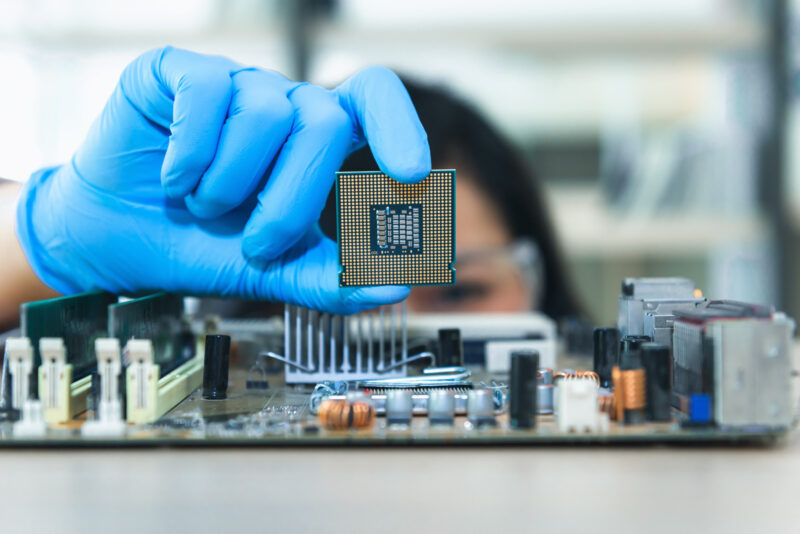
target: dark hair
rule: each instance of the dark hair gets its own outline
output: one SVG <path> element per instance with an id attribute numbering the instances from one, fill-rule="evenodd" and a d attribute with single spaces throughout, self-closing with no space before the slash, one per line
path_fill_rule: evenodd
<path id="1" fill-rule="evenodd" d="M 539 182 L 525 164 L 520 155 L 503 135 L 472 107 L 443 88 L 427 85 L 404 79 L 405 84 L 428 136 L 434 169 L 456 157 L 472 166 L 475 183 L 495 205 L 505 222 L 512 239 L 526 237 L 535 241 L 540 250 L 544 266 L 544 293 L 541 303 L 541 311 L 556 319 L 581 315 L 581 310 L 573 294 L 554 235 Z M 352 153 L 341 170 L 369 170 L 378 168 L 368 147 Z M 323 232 L 335 239 L 335 198 L 331 194 L 320 221 Z"/>

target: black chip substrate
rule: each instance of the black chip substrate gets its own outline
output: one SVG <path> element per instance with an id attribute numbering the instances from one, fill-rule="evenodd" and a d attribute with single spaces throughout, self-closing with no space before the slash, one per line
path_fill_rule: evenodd
<path id="1" fill-rule="evenodd" d="M 337 216 L 341 287 L 385 285 L 444 285 L 456 282 L 453 264 L 455 259 L 454 208 L 455 170 L 435 170 L 421 182 L 414 184 L 401 184 L 381 172 L 371 171 L 337 173 Z"/>

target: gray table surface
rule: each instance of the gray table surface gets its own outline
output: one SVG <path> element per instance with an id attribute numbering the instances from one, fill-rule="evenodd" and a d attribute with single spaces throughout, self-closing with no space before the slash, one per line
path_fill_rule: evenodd
<path id="1" fill-rule="evenodd" d="M 554 532 L 577 531 L 652 532 L 800 532 L 797 510 L 800 499 L 800 432 L 794 431 L 783 445 L 775 448 L 701 448 L 625 447 L 579 448 L 207 449 L 8 450 L 0 451 L 0 532 L 401 532 L 416 528 L 421 532 Z"/>

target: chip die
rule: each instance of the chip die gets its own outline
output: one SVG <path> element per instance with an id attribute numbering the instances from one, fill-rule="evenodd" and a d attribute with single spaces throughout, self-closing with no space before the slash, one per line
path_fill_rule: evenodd
<path id="1" fill-rule="evenodd" d="M 339 285 L 343 287 L 386 285 L 444 285 L 456 283 L 453 265 L 455 258 L 454 195 L 455 187 L 455 170 L 434 170 L 423 180 L 415 184 L 401 184 L 379 171 L 347 172 L 337 173 L 337 227 L 340 270 Z"/>

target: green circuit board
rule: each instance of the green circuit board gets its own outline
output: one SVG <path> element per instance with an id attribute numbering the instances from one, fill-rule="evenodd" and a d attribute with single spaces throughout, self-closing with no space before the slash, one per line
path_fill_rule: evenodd
<path id="1" fill-rule="evenodd" d="M 73 365 L 73 376 L 76 380 L 91 373 L 95 366 L 94 340 L 98 337 L 105 337 L 108 327 L 108 307 L 117 302 L 117 297 L 106 292 L 91 292 L 75 295 L 21 304 L 20 315 L 21 334 L 30 339 L 34 352 L 34 365 L 39 365 L 41 361 L 39 354 L 39 340 L 44 337 L 57 337 L 63 339 L 67 353 L 67 361 Z M 38 377 L 34 376 L 31 382 L 36 383 Z"/>

